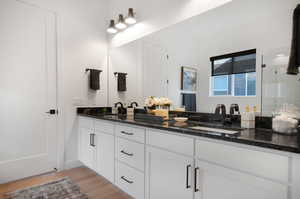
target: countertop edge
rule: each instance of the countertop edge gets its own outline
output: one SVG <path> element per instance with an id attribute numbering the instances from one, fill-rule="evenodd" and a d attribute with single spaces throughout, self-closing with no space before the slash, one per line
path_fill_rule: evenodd
<path id="1" fill-rule="evenodd" d="M 270 149 L 277 150 L 285 152 L 289 152 L 293 153 L 300 154 L 300 150 L 299 148 L 280 145 L 269 143 L 253 141 L 253 140 L 242 139 L 238 139 L 234 137 L 230 137 L 203 133 L 200 132 L 202 131 L 192 132 L 196 130 L 191 130 L 185 129 L 178 127 L 178 129 L 174 128 L 169 128 L 155 125 L 151 124 L 140 123 L 136 122 L 132 122 L 124 120 L 118 120 L 110 118 L 106 118 L 101 116 L 97 116 L 86 114 L 79 113 L 76 115 L 83 117 L 87 117 L 102 120 L 113 122 L 116 122 L 126 124 L 148 128 L 150 128 L 162 130 L 175 132 L 184 135 L 189 135 L 197 137 L 201 137 L 230 142 L 235 143 L 243 144 L 253 146 Z"/>

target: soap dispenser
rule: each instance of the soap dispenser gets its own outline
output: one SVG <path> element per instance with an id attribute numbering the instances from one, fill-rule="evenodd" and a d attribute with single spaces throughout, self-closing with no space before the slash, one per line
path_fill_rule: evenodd
<path id="1" fill-rule="evenodd" d="M 134 104 L 136 108 L 137 106 L 138 108 L 138 103 L 136 102 L 131 102 L 130 106 L 127 107 L 127 116 L 134 116 Z"/>

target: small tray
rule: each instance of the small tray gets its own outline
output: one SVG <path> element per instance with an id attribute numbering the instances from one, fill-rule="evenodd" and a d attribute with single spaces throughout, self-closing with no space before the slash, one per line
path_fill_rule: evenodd
<path id="1" fill-rule="evenodd" d="M 154 123 L 158 123 L 160 124 L 164 122 L 165 121 L 163 117 L 159 116 L 157 116 L 149 114 L 144 114 L 138 113 L 134 115 L 134 119 L 137 120 L 149 122 Z"/>

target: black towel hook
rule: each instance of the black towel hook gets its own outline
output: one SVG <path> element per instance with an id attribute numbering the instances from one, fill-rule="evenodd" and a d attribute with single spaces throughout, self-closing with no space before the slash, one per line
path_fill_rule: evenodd
<path id="1" fill-rule="evenodd" d="M 89 72 L 91 70 L 96 70 L 100 71 L 101 74 L 102 70 L 94 69 L 86 68 L 85 71 L 85 73 Z"/>
<path id="2" fill-rule="evenodd" d="M 118 74 L 125 74 L 127 76 L 129 74 L 125 73 L 119 72 L 114 72 L 114 76 L 118 76 Z"/>

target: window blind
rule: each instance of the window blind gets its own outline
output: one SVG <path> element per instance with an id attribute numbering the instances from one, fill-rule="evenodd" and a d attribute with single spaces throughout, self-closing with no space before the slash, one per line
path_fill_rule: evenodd
<path id="1" fill-rule="evenodd" d="M 251 49 L 253 50 L 250 50 L 234 53 L 219 56 L 211 57 L 210 60 L 212 64 L 212 76 L 228 75 L 235 74 L 245 73 L 254 72 L 256 71 L 256 49 Z"/>

